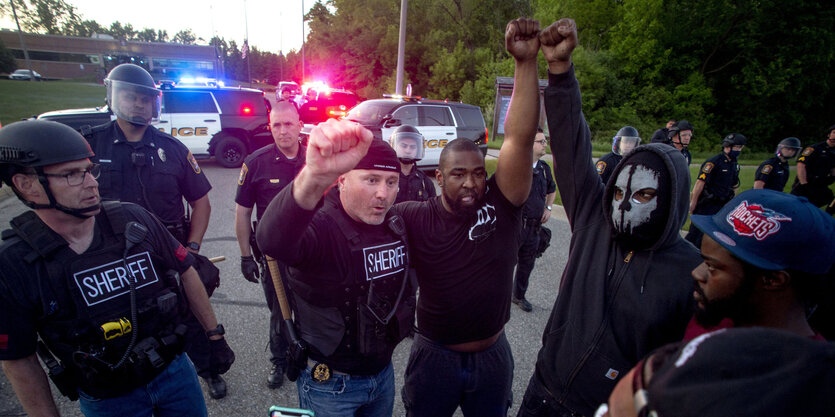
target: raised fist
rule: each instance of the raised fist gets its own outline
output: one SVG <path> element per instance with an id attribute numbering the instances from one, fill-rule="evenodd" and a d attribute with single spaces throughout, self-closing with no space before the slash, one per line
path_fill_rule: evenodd
<path id="1" fill-rule="evenodd" d="M 576 24 L 572 19 L 564 18 L 553 23 L 539 33 L 539 39 L 542 51 L 549 66 L 549 71 L 554 74 L 567 72 L 570 68 L 571 64 L 571 54 L 577 45 L 577 35 Z"/>
<path id="2" fill-rule="evenodd" d="M 538 38 L 540 26 L 537 20 L 522 18 L 518 18 L 508 23 L 505 36 L 506 49 L 516 60 L 523 61 L 535 59 L 539 49 L 540 43 Z"/>
<path id="3" fill-rule="evenodd" d="M 312 174 L 336 178 L 340 175 L 351 170 L 366 154 L 373 138 L 372 132 L 353 121 L 329 119 L 328 121 L 321 123 L 311 131 L 306 156 L 306 167 Z"/>

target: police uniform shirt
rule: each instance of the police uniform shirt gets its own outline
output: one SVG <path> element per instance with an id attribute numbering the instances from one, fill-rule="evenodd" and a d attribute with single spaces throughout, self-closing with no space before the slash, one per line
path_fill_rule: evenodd
<path id="1" fill-rule="evenodd" d="M 690 165 L 692 161 L 692 157 L 687 147 L 681 150 L 681 151 L 683 155 L 684 156 L 688 166 Z"/>
<path id="2" fill-rule="evenodd" d="M 607 183 L 612 173 L 617 165 L 623 157 L 612 152 L 604 155 L 599 159 L 595 165 L 595 168 L 603 183 L 603 185 Z"/>
<path id="3" fill-rule="evenodd" d="M 399 186 L 397 195 L 394 204 L 406 201 L 424 201 L 436 195 L 434 184 L 428 176 L 418 168 L 416 164 L 413 164 L 413 167 L 409 175 L 403 175 L 401 170 L 399 174 Z"/>
<path id="4" fill-rule="evenodd" d="M 764 188 L 782 192 L 788 180 L 790 171 L 788 163 L 781 160 L 778 156 L 774 156 L 762 163 L 758 168 L 755 174 L 755 181 L 762 181 L 765 183 Z"/>
<path id="5" fill-rule="evenodd" d="M 814 185 L 827 185 L 835 182 L 835 176 L 832 175 L 832 169 L 835 168 L 835 147 L 829 147 L 826 141 L 807 147 L 803 150 L 798 158 L 798 163 L 804 163 L 806 167 L 807 177 L 807 181 Z"/>
<path id="6" fill-rule="evenodd" d="M 442 344 L 455 344 L 484 339 L 495 335 L 509 319 L 512 281 L 520 244 L 521 208 L 510 203 L 499 190 L 494 176 L 487 181 L 483 206 L 471 217 L 462 217 L 448 212 L 443 206 L 440 196 L 424 202 L 405 202 L 392 208 L 405 219 L 410 245 L 411 266 L 416 269 L 420 291 L 418 299 L 417 318 L 419 332 L 429 339 Z"/>
<path id="7" fill-rule="evenodd" d="M 719 199 L 730 200 L 734 194 L 734 188 L 738 183 L 738 176 L 739 168 L 736 160 L 733 160 L 723 152 L 709 159 L 702 165 L 697 178 L 705 182 L 704 190 L 708 192 L 705 196 L 711 195 Z"/>
<path id="8" fill-rule="evenodd" d="M 141 142 L 128 142 L 120 127 L 114 122 L 94 128 L 92 134 L 86 136 L 96 156 L 90 159 L 102 165 L 102 172 L 99 181 L 99 189 L 101 197 L 139 204 L 158 216 L 165 224 L 172 224 L 183 220 L 185 212 L 182 199 L 194 201 L 206 195 L 212 187 L 194 157 L 186 146 L 173 137 L 150 126 L 146 129 Z"/>
<path id="9" fill-rule="evenodd" d="M 306 147 L 300 145 L 296 158 L 287 158 L 278 148 L 275 144 L 270 144 L 254 152 L 245 159 L 239 175 L 237 193 L 234 201 L 241 206 L 249 208 L 256 207 L 256 217 L 260 220 L 263 212 L 276 195 L 293 180 L 304 165 L 305 159 Z"/>
<path id="10" fill-rule="evenodd" d="M 84 301 L 72 299 L 73 291 L 84 291 L 84 297 L 89 297 L 93 302 L 122 303 L 125 317 L 130 317 L 130 302 L 129 289 L 123 280 L 113 278 L 119 274 L 111 259 L 101 261 L 108 270 L 95 271 L 84 275 L 54 277 L 48 274 L 45 264 L 41 259 L 31 264 L 23 260 L 34 251 L 29 245 L 18 238 L 13 238 L 0 245 L 0 263 L 3 267 L 0 271 L 0 360 L 11 360 L 24 358 L 35 353 L 38 331 L 47 323 L 66 322 L 77 318 L 75 303 Z M 131 250 L 131 254 L 147 253 L 153 265 L 152 270 L 144 267 L 144 263 L 129 258 L 129 264 L 140 283 L 163 278 L 165 271 L 172 269 L 183 274 L 192 264 L 194 259 L 185 248 L 170 235 L 162 225 L 145 210 L 135 205 L 122 204 L 125 221 L 135 221 L 147 227 L 148 231 L 144 239 Z M 103 249 L 104 235 L 102 228 L 101 214 L 97 215 L 93 241 L 88 249 L 73 259 L 87 258 L 87 254 Z M 51 301 L 42 298 L 39 286 L 44 286 L 53 297 Z M 60 242 L 65 240 L 49 229 L 48 233 Z M 136 255 L 138 259 L 148 259 L 140 255 Z M 117 261 L 121 266 L 121 257 Z M 65 361 L 65 366 L 72 364 Z"/>
<path id="11" fill-rule="evenodd" d="M 530 219 L 540 220 L 545 209 L 546 195 L 556 191 L 556 185 L 549 165 L 541 160 L 537 160 L 534 165 L 531 188 L 529 195 L 523 207 L 523 218 Z"/>

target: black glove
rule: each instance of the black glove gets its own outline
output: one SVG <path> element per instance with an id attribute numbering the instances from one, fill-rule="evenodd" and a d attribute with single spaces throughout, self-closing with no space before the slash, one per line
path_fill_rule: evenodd
<path id="1" fill-rule="evenodd" d="M 249 281 L 254 283 L 258 283 L 260 274 L 259 271 L 259 267 L 258 263 L 254 260 L 253 256 L 241 256 L 241 271 L 245 279 Z"/>
<path id="2" fill-rule="evenodd" d="M 216 340 L 209 340 L 210 354 L 210 369 L 213 374 L 222 374 L 228 371 L 235 360 L 235 355 L 224 338 Z"/>

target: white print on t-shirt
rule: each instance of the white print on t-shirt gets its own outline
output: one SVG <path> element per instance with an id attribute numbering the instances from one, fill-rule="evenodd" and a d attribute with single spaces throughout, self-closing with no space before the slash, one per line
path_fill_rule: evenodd
<path id="1" fill-rule="evenodd" d="M 474 241 L 480 240 L 487 237 L 495 230 L 496 214 L 495 207 L 489 204 L 486 204 L 477 211 L 477 221 L 469 230 L 469 240 Z"/>
<path id="2" fill-rule="evenodd" d="M 151 284 L 159 280 L 148 252 L 141 253 L 133 255 L 127 258 L 127 267 L 129 271 L 125 269 L 124 265 L 121 259 L 75 273 L 73 277 L 83 296 L 88 307 L 125 294 L 129 293 L 129 276 L 133 277 L 137 289 Z"/>
<path id="3" fill-rule="evenodd" d="M 363 253 L 365 262 L 366 278 L 367 282 L 401 272 L 405 269 L 407 257 L 405 246 L 401 241 L 371 247 L 363 248 Z"/>

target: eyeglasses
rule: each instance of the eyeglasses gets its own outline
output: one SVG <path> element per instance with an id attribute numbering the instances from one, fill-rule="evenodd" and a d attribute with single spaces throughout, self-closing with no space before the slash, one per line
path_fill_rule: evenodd
<path id="1" fill-rule="evenodd" d="M 534 143 L 538 143 L 542 145 L 547 145 L 547 140 L 543 139 L 541 140 L 535 140 Z"/>
<path id="2" fill-rule="evenodd" d="M 101 164 L 92 164 L 84 170 L 78 171 L 74 171 L 70 173 L 66 174 L 52 174 L 44 173 L 43 175 L 47 177 L 61 177 L 65 178 L 69 186 L 77 186 L 82 184 L 88 173 L 95 179 L 99 178 L 101 171 Z"/>

